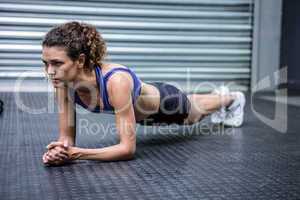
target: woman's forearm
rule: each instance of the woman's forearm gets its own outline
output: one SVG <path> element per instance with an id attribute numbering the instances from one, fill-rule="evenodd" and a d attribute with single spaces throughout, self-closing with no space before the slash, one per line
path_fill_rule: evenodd
<path id="1" fill-rule="evenodd" d="M 58 142 L 59 141 L 63 143 L 67 143 L 68 146 L 75 146 L 75 136 L 72 136 L 64 134 L 59 134 Z"/>
<path id="2" fill-rule="evenodd" d="M 102 148 L 92 149 L 73 147 L 71 148 L 70 159 L 73 160 L 77 159 L 86 160 L 95 160 L 108 161 L 123 160 L 127 160 L 133 158 L 135 150 L 135 148 L 129 148 L 122 144 L 119 144 L 111 146 Z"/>

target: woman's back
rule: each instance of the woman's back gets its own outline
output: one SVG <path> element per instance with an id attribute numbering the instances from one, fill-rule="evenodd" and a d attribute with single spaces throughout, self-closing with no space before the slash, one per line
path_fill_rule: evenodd
<path id="1" fill-rule="evenodd" d="M 97 103 L 91 107 L 96 107 L 90 111 L 96 112 L 100 112 L 100 110 L 112 111 L 113 109 L 111 106 L 109 101 L 110 91 L 108 88 L 110 83 L 110 77 L 114 75 L 115 76 L 120 76 L 120 71 L 122 74 L 122 76 L 125 76 L 132 81 L 133 88 L 132 89 L 132 94 L 135 114 L 136 116 L 136 121 L 141 120 L 153 113 L 157 112 L 159 105 L 159 91 L 153 86 L 149 84 L 142 82 L 136 75 L 133 71 L 126 67 L 122 65 L 113 63 L 106 63 L 101 66 L 101 68 L 96 69 L 94 75 L 99 87 L 97 93 L 92 95 L 90 92 L 83 92 L 77 91 L 75 94 L 75 101 L 79 104 L 85 108 L 88 108 L 87 105 L 91 104 L 93 95 L 96 95 L 97 101 Z M 94 81 L 94 78 L 90 79 Z M 102 94 L 99 93 L 102 92 Z"/>

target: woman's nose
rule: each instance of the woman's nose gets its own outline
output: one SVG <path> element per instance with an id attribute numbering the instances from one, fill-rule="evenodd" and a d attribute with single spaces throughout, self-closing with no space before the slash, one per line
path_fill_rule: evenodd
<path id="1" fill-rule="evenodd" d="M 48 66 L 47 72 L 50 77 L 53 77 L 56 73 L 56 72 L 53 67 Z"/>

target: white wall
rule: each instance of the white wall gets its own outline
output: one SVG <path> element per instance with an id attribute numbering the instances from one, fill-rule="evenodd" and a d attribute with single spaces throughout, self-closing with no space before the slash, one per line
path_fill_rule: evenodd
<path id="1" fill-rule="evenodd" d="M 263 90 L 270 91 L 276 89 L 273 73 L 279 70 L 280 64 L 280 52 L 281 30 L 282 1 L 283 0 L 255 0 L 254 13 L 253 53 L 252 60 L 251 88 L 255 87 L 259 81 L 268 76 L 270 76 L 271 83 L 271 87 L 267 87 Z"/>

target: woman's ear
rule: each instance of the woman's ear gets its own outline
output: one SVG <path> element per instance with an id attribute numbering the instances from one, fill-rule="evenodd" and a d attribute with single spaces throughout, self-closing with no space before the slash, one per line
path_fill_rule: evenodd
<path id="1" fill-rule="evenodd" d="M 86 56 L 84 54 L 80 54 L 78 60 L 78 62 L 79 68 L 83 68 L 85 63 Z"/>

